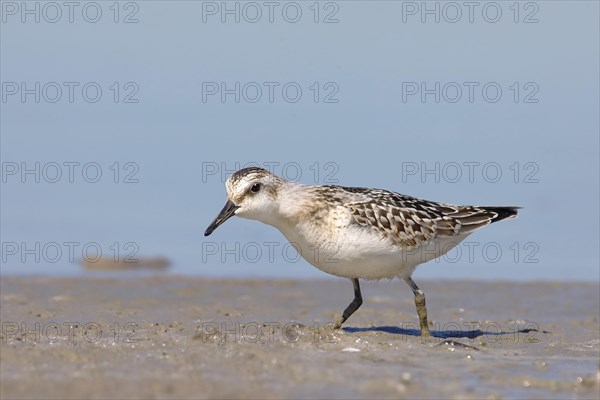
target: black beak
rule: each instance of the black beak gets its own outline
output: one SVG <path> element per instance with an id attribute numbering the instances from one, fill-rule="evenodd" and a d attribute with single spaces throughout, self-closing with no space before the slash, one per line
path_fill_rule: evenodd
<path id="1" fill-rule="evenodd" d="M 232 216 L 233 216 L 235 212 L 239 207 L 235 205 L 232 201 L 228 200 L 223 208 L 213 222 L 209 225 L 204 234 L 205 236 L 209 236 L 214 230 Z"/>

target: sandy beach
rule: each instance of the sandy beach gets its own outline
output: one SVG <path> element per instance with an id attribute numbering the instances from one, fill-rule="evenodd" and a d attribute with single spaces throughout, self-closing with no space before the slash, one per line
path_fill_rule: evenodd
<path id="1" fill-rule="evenodd" d="M 555 398 L 598 398 L 600 389 L 600 326 L 600 292 L 596 284 L 556 282 L 532 283 L 457 281 L 424 281 L 419 284 L 426 294 L 433 339 L 424 343 L 418 335 L 418 322 L 410 289 L 401 281 L 364 282 L 363 286 L 364 306 L 346 322 L 343 330 L 331 331 L 329 324 L 353 298 L 351 284 L 345 279 L 314 281 L 258 280 L 212 280 L 193 277 L 150 277 L 135 279 L 2 277 L 1 284 L 0 392 L 2 399 L 151 398 Z"/>

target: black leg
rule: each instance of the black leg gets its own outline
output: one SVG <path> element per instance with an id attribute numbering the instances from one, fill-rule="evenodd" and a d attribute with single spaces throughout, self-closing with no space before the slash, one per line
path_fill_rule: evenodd
<path id="1" fill-rule="evenodd" d="M 335 322 L 335 329 L 339 329 L 344 322 L 357 310 L 359 309 L 363 302 L 363 301 L 360 289 L 359 281 L 356 277 L 351 279 L 354 289 L 354 299 L 343 312 L 342 317 Z"/>
<path id="2" fill-rule="evenodd" d="M 413 280 L 410 277 L 405 280 L 411 288 L 413 290 L 415 303 L 420 322 L 421 336 L 426 337 L 431 336 L 428 326 L 426 304 L 425 296 L 423 291 L 419 289 Z"/>

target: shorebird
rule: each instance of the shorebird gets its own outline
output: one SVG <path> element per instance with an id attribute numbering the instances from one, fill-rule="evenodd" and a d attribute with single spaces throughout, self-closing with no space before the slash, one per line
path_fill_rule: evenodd
<path id="1" fill-rule="evenodd" d="M 226 180 L 227 200 L 225 206 L 205 231 L 206 237 L 233 215 L 256 220 L 275 227 L 285 236 L 306 261 L 326 273 L 351 279 L 355 297 L 335 323 L 334 327 L 339 328 L 363 303 L 359 279 L 374 280 L 397 277 L 406 281 L 413 291 L 422 337 L 430 336 L 424 292 L 416 285 L 411 276 L 418 265 L 442 256 L 476 230 L 496 221 L 516 217 L 518 207 L 506 206 L 476 206 L 454 205 L 428 201 L 385 190 L 327 185 L 311 186 L 285 180 L 260 167 L 242 168 Z"/>

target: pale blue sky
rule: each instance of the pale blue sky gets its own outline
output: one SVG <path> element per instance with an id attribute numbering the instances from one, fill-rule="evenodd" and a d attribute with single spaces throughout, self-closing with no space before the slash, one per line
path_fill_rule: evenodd
<path id="1" fill-rule="evenodd" d="M 440 23 L 432 15 L 406 14 L 422 2 L 359 1 L 321 2 L 316 24 L 314 2 L 278 2 L 270 24 L 267 7 L 258 2 L 263 18 L 252 24 L 253 10 L 240 1 L 240 23 L 235 23 L 232 15 L 206 14 L 222 3 L 185 1 L 143 1 L 122 3 L 117 16 L 112 2 L 98 2 L 102 17 L 93 24 L 95 8 L 74 8 L 72 24 L 66 7 L 55 24 L 56 10 L 40 7 L 40 23 L 21 9 L 21 2 L 2 2 L 1 38 L 1 154 L 4 172 L 1 195 L 3 259 L 2 274 L 81 274 L 81 268 L 64 254 L 53 264 L 45 253 L 38 264 L 30 254 L 23 263 L 21 243 L 30 248 L 56 243 L 98 243 L 106 256 L 115 241 L 126 254 L 125 243 L 134 242 L 142 255 L 163 255 L 174 261 L 171 273 L 235 277 L 327 277 L 323 273 L 283 252 L 286 242 L 275 229 L 250 220 L 232 219 L 206 239 L 202 232 L 224 204 L 225 191 L 220 174 L 210 175 L 213 167 L 235 170 L 236 165 L 269 163 L 292 178 L 299 166 L 304 184 L 323 183 L 328 173 L 342 185 L 379 187 L 447 203 L 524 206 L 520 219 L 499 223 L 471 236 L 473 259 L 466 254 L 419 267 L 416 278 L 599 280 L 599 35 L 597 2 L 545 1 L 522 3 L 517 16 L 513 2 L 498 2 L 502 17 L 494 24 L 495 10 L 482 1 L 469 23 L 467 7 L 456 23 L 447 22 L 456 15 L 442 2 L 428 2 L 429 7 L 440 7 Z M 80 167 L 95 162 L 104 173 L 97 184 L 84 181 Z M 230 89 L 240 82 L 239 104 L 230 93 L 225 98 L 205 92 L 224 83 Z M 33 168 L 37 161 L 45 172 L 37 184 L 33 175 L 12 174 L 13 166 Z M 439 104 L 432 95 L 409 94 L 417 87 L 433 88 L 439 82 Z M 35 93 L 35 82 L 40 82 L 40 103 L 31 92 L 21 101 L 22 82 Z M 51 184 L 54 161 L 62 166 L 63 179 Z M 68 162 L 78 163 L 73 183 L 68 182 Z M 422 168 L 433 169 L 439 163 L 439 182 L 434 174 L 420 175 Z M 298 23 L 288 23 L 297 7 L 303 12 Z M 483 253 L 482 248 L 501 249 L 502 257 Z M 100 100 L 92 104 L 97 86 L 103 91 Z M 139 183 L 122 183 L 129 172 Z M 298 87 L 303 91 L 297 102 L 291 102 Z M 497 102 L 492 102 L 497 87 L 503 91 Z M 469 164 L 475 169 L 472 181 L 468 180 Z M 53 104 L 58 85 L 63 95 Z M 252 104 L 259 86 L 263 96 Z M 327 15 L 338 23 L 323 23 Z M 269 87 L 273 87 L 273 101 L 269 102 Z M 127 16 L 138 23 L 122 23 Z M 75 89 L 69 102 L 69 85 Z M 469 102 L 469 87 L 475 88 Z"/>

